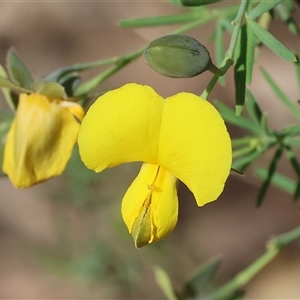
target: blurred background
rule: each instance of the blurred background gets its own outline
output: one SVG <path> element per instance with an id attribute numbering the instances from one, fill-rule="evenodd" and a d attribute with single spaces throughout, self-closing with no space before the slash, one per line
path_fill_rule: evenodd
<path id="1" fill-rule="evenodd" d="M 83 168 L 76 151 L 64 175 L 26 190 L 16 190 L 6 177 L 0 180 L 0 298 L 57 299 L 160 299 L 164 297 L 155 281 L 153 267 L 160 266 L 168 272 L 176 287 L 180 288 L 190 272 L 208 259 L 221 255 L 223 261 L 216 280 L 221 283 L 230 279 L 264 252 L 266 240 L 275 235 L 291 230 L 300 224 L 299 202 L 293 202 L 291 196 L 276 188 L 271 188 L 262 207 L 255 207 L 257 193 L 261 182 L 252 175 L 251 169 L 247 170 L 243 176 L 231 175 L 219 200 L 198 209 L 192 194 L 183 184 L 179 185 L 180 212 L 178 224 L 173 233 L 159 243 L 137 250 L 121 219 L 120 208 L 121 199 L 138 170 L 139 164 L 124 165 L 96 174 Z M 145 45 L 154 39 L 170 32 L 174 27 L 161 27 L 131 30 L 118 27 L 116 22 L 125 19 L 180 13 L 186 9 L 161 1 L 75 2 L 19 2 L 0 2 L 0 63 L 5 66 L 5 57 L 9 48 L 14 47 L 37 79 L 60 67 L 80 62 L 85 62 L 122 55 Z M 285 62 L 264 48 L 254 69 L 254 78 L 251 88 L 263 111 L 267 111 L 271 127 L 277 129 L 297 121 L 276 98 L 261 76 L 259 67 L 264 66 L 281 88 L 295 101 L 299 99 L 299 92 L 294 76 L 292 64 Z M 289 246 L 248 285 L 246 299 L 300 299 L 300 240 Z M 141 57 L 102 84 L 100 89 L 106 90 L 118 87 L 128 82 L 135 82 L 151 85 L 160 95 L 169 96 L 182 90 L 201 94 L 212 76 L 208 73 L 191 79 L 172 79 L 160 76 L 149 68 Z M 274 21 L 271 25 L 271 32 L 289 48 L 300 53 L 300 39 L 290 34 L 282 23 Z M 234 105 L 234 89 L 232 72 L 228 72 L 226 87 L 217 86 L 209 98 L 220 100 L 229 105 Z M 214 22 L 188 33 L 206 46 L 214 59 L 214 51 L 211 36 L 214 30 Z M 296 178 L 288 163 L 282 161 L 280 171 L 292 178 Z M 260 166 L 267 166 L 272 153 L 268 153 L 256 163 Z M 241 131 L 229 125 L 230 132 L 233 137 L 243 135 Z M 1 94 L 0 103 L 1 111 L 8 108 Z M 295 21 L 300 19 L 299 5 L 295 12 Z M 96 74 L 96 70 L 83 75 L 84 79 Z"/>

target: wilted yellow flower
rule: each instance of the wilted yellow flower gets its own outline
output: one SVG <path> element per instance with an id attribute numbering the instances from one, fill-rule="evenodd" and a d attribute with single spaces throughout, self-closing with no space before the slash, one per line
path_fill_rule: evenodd
<path id="1" fill-rule="evenodd" d="M 79 122 L 75 119 L 74 115 L 80 120 L 83 118 L 84 112 L 82 107 L 76 103 L 48 97 L 38 94 L 20 94 L 16 115 L 7 137 L 4 153 L 3 168 L 3 172 L 7 174 L 15 187 L 21 188 L 25 188 L 46 180 L 54 176 L 60 175 L 63 171 L 71 155 L 74 145 L 76 141 L 79 128 Z"/>
<path id="2" fill-rule="evenodd" d="M 79 134 L 78 141 L 81 158 L 87 167 L 98 172 L 110 167 L 125 163 L 136 161 L 144 162 L 138 175 L 127 191 L 122 202 L 122 217 L 134 239 L 136 247 L 141 247 L 147 244 L 160 240 L 174 229 L 178 215 L 178 203 L 176 182 L 178 178 L 192 191 L 199 207 L 216 199 L 222 191 L 230 171 L 232 156 L 230 138 L 223 120 L 216 109 L 207 101 L 191 93 L 180 93 L 164 99 L 150 87 L 131 83 L 103 95 L 91 106 L 82 122 Z"/>

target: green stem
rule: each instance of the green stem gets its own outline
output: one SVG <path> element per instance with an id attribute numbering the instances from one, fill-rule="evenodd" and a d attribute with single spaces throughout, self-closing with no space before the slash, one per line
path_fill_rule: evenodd
<path id="1" fill-rule="evenodd" d="M 278 236 L 272 239 L 268 243 L 266 252 L 249 266 L 242 271 L 238 274 L 230 281 L 205 298 L 215 300 L 228 298 L 228 297 L 240 288 L 244 286 L 260 271 L 270 262 L 277 256 L 281 249 L 300 237 L 300 226 L 291 231 L 284 234 Z"/>
<path id="2" fill-rule="evenodd" d="M 145 48 L 144 46 L 143 48 L 137 49 L 137 50 L 117 59 L 115 65 L 82 84 L 77 88 L 74 94 L 74 96 L 79 97 L 88 93 L 95 88 L 102 82 L 111 76 L 138 57 L 142 54 Z"/>
<path id="3" fill-rule="evenodd" d="M 242 156 L 251 152 L 256 147 L 252 147 L 254 146 L 250 144 L 251 145 L 247 145 L 247 146 L 233 151 L 232 156 L 234 158 L 236 158 Z"/>
<path id="4" fill-rule="evenodd" d="M 70 73 L 75 72 L 80 72 L 107 65 L 114 64 L 115 66 L 91 79 L 90 81 L 85 83 L 81 86 L 80 86 L 76 92 L 76 96 L 83 95 L 84 90 L 87 92 L 88 85 L 96 87 L 95 83 L 101 83 L 105 79 L 111 76 L 120 69 L 126 65 L 139 57 L 143 52 L 146 46 L 141 48 L 129 53 L 119 57 L 114 57 L 106 59 L 84 63 L 76 64 L 67 67 L 61 68 L 44 78 L 45 81 L 57 81 L 64 76 Z M 177 29 L 173 30 L 170 34 L 178 34 L 183 33 L 215 19 L 232 13 L 237 9 L 236 5 L 228 7 L 218 10 L 212 10 L 210 16 L 202 18 L 184 25 Z"/>
<path id="5" fill-rule="evenodd" d="M 82 70 L 90 69 L 95 64 L 98 66 L 102 66 L 105 64 L 114 63 L 115 65 L 107 70 L 99 74 L 93 78 L 79 86 L 76 91 L 74 95 L 78 97 L 86 94 L 96 87 L 102 82 L 111 76 L 126 65 L 139 57 L 143 53 L 146 46 L 141 48 L 120 57 L 115 57 L 110 59 L 78 65 Z M 183 33 L 197 27 L 204 22 L 201 20 L 197 20 L 197 21 L 189 23 L 171 32 L 171 34 L 176 34 Z M 222 69 L 219 71 L 224 72 Z"/>
<path id="6" fill-rule="evenodd" d="M 250 141 L 254 138 L 252 137 L 246 136 L 242 138 L 237 138 L 232 140 L 231 143 L 232 143 L 232 147 L 241 146 L 241 145 L 250 144 Z"/>
<path id="7" fill-rule="evenodd" d="M 244 20 L 244 16 L 248 5 L 249 0 L 241 0 L 241 3 L 236 17 L 233 23 L 234 25 L 232 36 L 230 42 L 229 47 L 225 55 L 225 57 L 221 65 L 220 69 L 222 70 L 223 74 L 223 75 L 227 72 L 231 65 L 233 65 L 234 59 L 234 54 L 239 35 L 240 29 L 243 24 Z M 213 76 L 213 77 L 206 88 L 203 92 L 200 97 L 204 99 L 207 99 L 219 78 L 218 74 Z"/>

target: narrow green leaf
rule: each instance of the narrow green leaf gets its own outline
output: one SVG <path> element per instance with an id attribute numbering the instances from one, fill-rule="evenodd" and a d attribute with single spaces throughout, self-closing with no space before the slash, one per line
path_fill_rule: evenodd
<path id="1" fill-rule="evenodd" d="M 298 200 L 300 196 L 300 181 L 298 180 L 297 184 L 293 197 L 294 201 Z"/>
<path id="2" fill-rule="evenodd" d="M 281 144 L 278 149 L 277 149 L 269 166 L 267 176 L 262 185 L 258 194 L 257 202 L 256 205 L 259 206 L 261 205 L 264 199 L 266 193 L 268 189 L 276 170 L 278 164 L 283 152 L 283 147 Z"/>
<path id="3" fill-rule="evenodd" d="M 256 126 L 261 127 L 261 122 L 263 114 L 262 113 L 252 93 L 248 88 L 246 91 L 246 101 L 247 113 L 248 113 L 250 118 L 253 122 L 253 125 Z"/>
<path id="4" fill-rule="evenodd" d="M 300 125 L 293 125 L 291 126 L 285 127 L 282 131 L 282 133 L 283 135 L 288 137 L 288 141 L 290 137 L 294 137 L 295 136 L 300 135 Z"/>
<path id="5" fill-rule="evenodd" d="M 285 22 L 288 27 L 288 28 L 292 34 L 297 34 L 299 33 L 299 29 L 297 24 L 293 18 L 286 4 L 286 2 L 281 2 L 275 9 L 281 20 L 284 22 Z"/>
<path id="6" fill-rule="evenodd" d="M 6 78 L 0 75 L 0 87 L 2 87 L 18 91 L 19 92 L 31 93 L 34 91 L 22 87 L 12 82 Z"/>
<path id="7" fill-rule="evenodd" d="M 7 68 L 12 79 L 22 87 L 31 89 L 34 82 L 32 77 L 27 67 L 20 57 L 18 55 L 15 50 L 15 49 L 11 48 L 8 52 L 7 57 Z"/>
<path id="8" fill-rule="evenodd" d="M 245 100 L 246 82 L 246 68 L 247 46 L 247 30 L 245 25 L 244 24 L 241 28 L 239 41 L 237 46 L 236 49 L 237 59 L 234 68 L 235 92 L 236 100 L 236 108 L 235 106 L 236 115 L 240 115 L 243 109 Z"/>
<path id="9" fill-rule="evenodd" d="M 250 27 L 259 40 L 264 44 L 272 51 L 276 54 L 283 59 L 287 61 L 295 62 L 296 60 L 294 53 L 287 48 L 279 41 L 272 35 L 266 30 L 263 28 L 257 23 L 256 22 L 249 19 L 247 22 L 248 26 L 250 26 Z"/>
<path id="10" fill-rule="evenodd" d="M 300 180 L 300 165 L 292 149 L 289 145 L 286 145 L 285 150 L 286 155 L 290 161 L 293 167 L 293 168 L 297 175 Z"/>
<path id="11" fill-rule="evenodd" d="M 193 298 L 198 295 L 200 291 L 205 289 L 214 277 L 220 266 L 221 262 L 221 260 L 219 256 L 218 258 L 208 261 L 203 264 L 193 271 L 193 273 L 189 276 L 184 285 L 184 292 L 185 298 L 189 299 Z"/>
<path id="12" fill-rule="evenodd" d="M 257 39 L 253 32 L 247 24 L 247 48 L 246 67 L 246 82 L 249 84 L 251 84 L 252 80 L 252 76 L 253 68 L 255 60 L 255 50 L 257 43 Z"/>
<path id="13" fill-rule="evenodd" d="M 261 148 L 259 149 L 255 149 L 247 155 L 243 157 L 233 161 L 232 168 L 235 169 L 239 170 L 240 172 L 244 172 L 244 171 L 254 160 L 260 156 L 265 152 L 267 148 Z"/>
<path id="14" fill-rule="evenodd" d="M 159 267 L 155 267 L 154 269 L 156 281 L 166 296 L 168 300 L 174 300 L 178 299 L 174 290 L 171 280 L 166 271 Z"/>
<path id="15" fill-rule="evenodd" d="M 286 94 L 281 90 L 277 84 L 268 73 L 264 68 L 261 68 L 262 73 L 265 79 L 266 79 L 273 91 L 276 95 L 287 107 L 294 115 L 299 121 L 300 119 L 300 111 L 299 106 L 286 96 Z"/>
<path id="16" fill-rule="evenodd" d="M 282 1 L 283 0 L 274 0 L 272 1 L 263 1 L 259 2 L 259 4 L 253 9 L 249 12 L 248 17 L 249 19 L 253 20 L 260 16 L 264 13 L 269 11 L 272 9 Z"/>
<path id="17" fill-rule="evenodd" d="M 204 8 L 202 9 L 180 14 L 173 15 L 159 16 L 146 18 L 142 18 L 123 20 L 119 21 L 118 25 L 125 28 L 140 28 L 145 27 L 162 26 L 178 24 L 187 23 L 196 20 L 201 17 L 201 15 L 205 18 L 209 17 L 207 10 Z"/>
<path id="18" fill-rule="evenodd" d="M 292 13 L 295 11 L 295 6 L 293 2 L 294 1 L 286 0 L 282 0 L 282 1 L 286 6 L 288 10 Z"/>
<path id="19" fill-rule="evenodd" d="M 300 148 L 300 140 L 295 138 L 289 140 L 289 144 L 297 147 Z"/>
<path id="20" fill-rule="evenodd" d="M 260 134 L 261 132 L 258 128 L 254 127 L 251 121 L 250 121 L 246 118 L 242 116 L 237 116 L 233 110 L 221 102 L 219 101 L 214 101 L 215 104 L 222 117 L 229 123 L 245 129 L 256 134 Z"/>
<path id="21" fill-rule="evenodd" d="M 88 94 L 94 89 L 102 82 L 114 74 L 129 62 L 125 62 L 124 64 L 120 64 L 116 66 L 114 66 L 106 70 L 87 81 L 78 86 L 74 92 L 74 96 L 77 97 L 79 97 L 84 96 Z"/>
<path id="22" fill-rule="evenodd" d="M 286 192 L 292 195 L 293 194 L 294 194 L 297 187 L 297 183 L 293 180 L 277 172 L 273 175 L 271 182 L 273 184 L 281 189 Z M 268 170 L 263 168 L 257 168 L 254 173 L 260 178 L 264 180 L 267 178 L 268 174 Z"/>
<path id="23" fill-rule="evenodd" d="M 292 149 L 289 145 L 286 145 L 285 150 L 286 155 L 287 157 L 290 161 L 294 170 L 296 173 L 298 177 L 298 182 L 300 182 L 300 165 L 295 155 L 293 150 Z M 300 189 L 300 185 L 298 184 L 294 194 L 294 200 L 297 200 L 299 197 Z"/>

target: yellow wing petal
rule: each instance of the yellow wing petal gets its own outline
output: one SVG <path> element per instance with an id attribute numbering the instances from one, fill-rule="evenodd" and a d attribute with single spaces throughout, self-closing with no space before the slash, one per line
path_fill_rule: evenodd
<path id="1" fill-rule="evenodd" d="M 216 109 L 208 102 L 195 95 L 188 93 L 180 93 L 166 99 L 163 112 L 158 157 L 158 164 L 168 170 L 183 182 L 194 194 L 198 205 L 201 206 L 216 199 L 222 191 L 230 170 L 232 158 L 231 141 L 223 120 Z"/>

